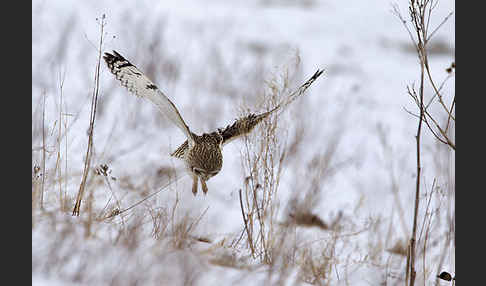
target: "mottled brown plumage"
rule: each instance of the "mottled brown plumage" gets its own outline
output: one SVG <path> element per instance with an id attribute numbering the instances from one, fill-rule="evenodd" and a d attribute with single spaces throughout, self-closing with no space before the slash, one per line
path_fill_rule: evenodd
<path id="1" fill-rule="evenodd" d="M 186 124 L 175 106 L 166 95 L 139 70 L 121 55 L 114 50 L 112 54 L 106 52 L 104 58 L 110 70 L 121 83 L 125 87 L 137 96 L 147 99 L 154 103 L 165 116 L 185 133 L 187 140 L 176 149 L 171 155 L 184 161 L 187 169 L 192 175 L 193 180 L 192 191 L 196 196 L 198 187 L 198 180 L 200 181 L 203 192 L 206 194 L 208 190 L 206 181 L 215 175 L 221 170 L 223 162 L 222 151 L 222 146 L 239 137 L 249 133 L 261 122 L 271 114 L 283 108 L 289 104 L 299 96 L 303 94 L 308 87 L 321 75 L 323 71 L 319 70 L 304 84 L 284 101 L 271 110 L 260 114 L 254 114 L 252 113 L 237 120 L 232 124 L 210 133 L 204 133 L 200 136 L 193 133 Z"/>
<path id="2" fill-rule="evenodd" d="M 195 135 L 194 138 L 195 142 L 193 146 L 185 151 L 182 159 L 186 162 L 186 166 L 193 175 L 193 193 L 197 194 L 197 179 L 200 179 L 203 192 L 206 194 L 208 189 L 207 190 L 206 181 L 210 178 L 217 174 L 221 170 L 223 161 L 222 152 L 221 153 L 222 136 L 217 132 L 213 132 L 209 134 L 205 133 L 200 136 Z"/>

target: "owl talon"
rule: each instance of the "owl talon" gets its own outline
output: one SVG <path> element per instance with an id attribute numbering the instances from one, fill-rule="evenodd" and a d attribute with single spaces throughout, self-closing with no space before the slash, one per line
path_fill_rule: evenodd
<path id="1" fill-rule="evenodd" d="M 204 195 L 207 195 L 208 189 L 205 181 L 201 179 L 202 190 L 203 190 Z"/>
<path id="2" fill-rule="evenodd" d="M 195 197 L 197 195 L 198 187 L 198 178 L 197 176 L 193 176 L 193 181 L 192 192 Z"/>

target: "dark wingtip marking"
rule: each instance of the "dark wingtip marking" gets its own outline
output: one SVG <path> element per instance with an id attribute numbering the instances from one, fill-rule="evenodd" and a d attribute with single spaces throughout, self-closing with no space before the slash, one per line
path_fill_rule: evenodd
<path id="1" fill-rule="evenodd" d="M 129 62 L 125 60 L 125 63 L 122 64 L 117 67 L 119 68 L 123 68 L 124 67 L 131 66 L 133 65 Z"/>
<path id="2" fill-rule="evenodd" d="M 105 52 L 103 57 L 107 63 L 109 63 L 113 62 L 114 56 L 111 54 L 107 52 Z"/>
<path id="3" fill-rule="evenodd" d="M 122 55 L 117 52 L 118 51 L 113 50 L 113 52 L 115 56 L 124 60 L 125 59 Z"/>
<path id="4" fill-rule="evenodd" d="M 319 77 L 324 71 L 325 70 L 320 70 L 318 69 L 315 74 L 314 74 L 312 78 L 315 79 Z"/>
<path id="5" fill-rule="evenodd" d="M 157 86 L 153 84 L 150 84 L 145 87 L 148 89 L 153 89 L 153 90 L 157 89 Z"/>
<path id="6" fill-rule="evenodd" d="M 114 50 L 113 49 L 113 54 L 111 54 L 107 52 L 103 53 L 105 54 L 103 57 L 108 64 L 113 64 L 116 62 L 124 62 L 124 63 L 117 67 L 120 68 L 128 66 L 129 66 L 133 65 L 121 55 L 117 52 Z"/>

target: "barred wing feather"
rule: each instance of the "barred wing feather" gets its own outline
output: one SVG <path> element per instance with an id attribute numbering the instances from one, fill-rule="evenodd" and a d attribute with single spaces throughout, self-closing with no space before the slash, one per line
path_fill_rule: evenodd
<path id="1" fill-rule="evenodd" d="M 139 97 L 147 99 L 156 105 L 162 114 L 163 114 L 173 123 L 179 128 L 181 129 L 188 139 L 192 141 L 193 135 L 186 123 L 184 121 L 176 107 L 168 97 L 148 78 L 136 67 L 114 50 L 113 54 L 107 53 L 103 57 L 107 65 L 110 70 L 120 82 L 122 86 L 126 87 L 130 92 Z"/>
<path id="2" fill-rule="evenodd" d="M 280 103 L 271 110 L 263 113 L 257 114 L 251 113 L 248 115 L 238 119 L 232 124 L 228 125 L 224 128 L 220 128 L 219 131 L 223 138 L 222 144 L 224 145 L 244 135 L 249 133 L 263 120 L 271 114 L 285 108 L 297 98 L 303 95 L 307 89 L 323 72 L 323 70 L 317 70 L 315 74 L 296 90 L 290 94 L 287 98 Z M 188 141 L 186 141 L 178 147 L 171 155 L 171 156 L 182 159 L 188 149 Z"/>

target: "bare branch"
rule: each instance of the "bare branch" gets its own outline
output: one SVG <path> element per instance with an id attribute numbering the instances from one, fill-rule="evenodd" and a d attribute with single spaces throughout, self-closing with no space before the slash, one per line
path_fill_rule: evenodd
<path id="1" fill-rule="evenodd" d="M 428 37 L 426 40 L 428 42 L 432 37 L 440 28 L 443 24 L 445 24 L 448 20 L 453 14 L 452 10 L 444 19 L 432 32 Z"/>

